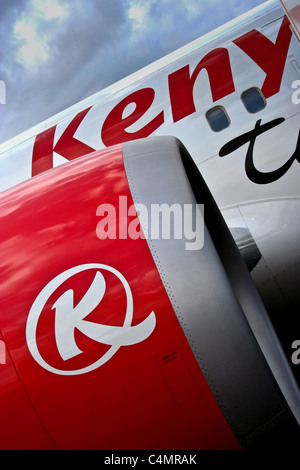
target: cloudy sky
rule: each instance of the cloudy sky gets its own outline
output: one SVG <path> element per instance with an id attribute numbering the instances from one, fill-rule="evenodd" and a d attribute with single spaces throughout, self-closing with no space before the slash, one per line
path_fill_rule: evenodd
<path id="1" fill-rule="evenodd" d="M 263 0 L 73 0 L 0 0 L 0 80 L 6 84 L 5 104 L 0 104 L 0 143 L 1 143 L 118 80 L 262 3 Z M 4 102 L 3 85 L 0 100 Z"/>

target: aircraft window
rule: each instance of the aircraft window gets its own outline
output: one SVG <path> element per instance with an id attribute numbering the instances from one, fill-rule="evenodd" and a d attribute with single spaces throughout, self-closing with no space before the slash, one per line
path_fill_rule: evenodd
<path id="1" fill-rule="evenodd" d="M 265 108 L 267 103 L 266 102 L 264 97 L 263 96 L 261 91 L 257 88 L 251 88 L 242 93 L 241 98 L 245 107 L 249 113 L 255 113 Z"/>
<path id="2" fill-rule="evenodd" d="M 207 111 L 206 116 L 206 118 L 208 121 L 212 130 L 218 132 L 226 128 L 230 125 L 230 121 L 228 116 L 226 112 L 223 107 L 217 106 Z"/>

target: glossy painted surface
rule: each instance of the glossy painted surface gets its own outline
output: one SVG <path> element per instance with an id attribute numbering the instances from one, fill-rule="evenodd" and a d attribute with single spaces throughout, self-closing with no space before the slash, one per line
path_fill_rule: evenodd
<path id="1" fill-rule="evenodd" d="M 28 447 L 55 448 L 151 449 L 240 448 L 222 414 L 202 374 L 176 317 L 160 279 L 146 241 L 142 239 L 99 240 L 95 231 L 100 218 L 95 214 L 100 203 L 111 203 L 117 208 L 119 195 L 127 196 L 132 202 L 123 166 L 121 148 L 117 147 L 98 154 L 93 154 L 51 171 L 8 191 L 1 196 L 1 233 L 0 280 L 2 288 L 0 328 L 12 362 L 1 367 L 0 373 L 6 375 L 12 386 L 1 388 L 0 413 L 10 420 L 10 434 L 1 425 L 0 432 L 8 438 L 0 440 L 0 447 L 24 448 Z M 63 361 L 57 345 L 57 302 L 67 291 L 74 290 L 74 308 L 85 296 L 98 270 L 104 277 L 106 284 L 105 294 L 99 305 L 86 317 L 86 323 L 91 323 L 122 327 L 128 302 L 122 278 L 115 275 L 115 270 L 127 280 L 133 299 L 133 315 L 129 328 L 139 325 L 154 311 L 155 327 L 145 339 L 129 345 L 122 346 L 102 365 L 89 372 L 84 372 L 86 367 L 113 350 L 105 338 L 96 341 L 80 331 L 79 327 L 73 331 L 76 345 L 83 352 Z M 28 335 L 29 318 L 43 289 L 61 274 L 73 268 L 86 264 L 90 265 L 73 276 L 68 276 L 47 295 L 40 311 L 36 310 L 36 335 Z M 44 365 L 32 356 L 33 342 L 43 359 Z M 24 405 L 18 400 L 17 388 L 22 389 Z M 40 425 L 45 431 L 35 440 Z"/>
<path id="2" fill-rule="evenodd" d="M 231 140 L 254 129 L 259 119 L 264 124 L 275 119 L 285 119 L 280 125 L 257 137 L 254 148 L 254 164 L 259 172 L 270 173 L 285 165 L 295 150 L 299 131 L 299 106 L 292 102 L 293 82 L 299 78 L 300 50 L 298 41 L 293 37 L 282 7 L 277 1 L 271 1 L 166 57 L 52 118 L 0 147 L 0 189 L 4 190 L 41 172 L 94 150 L 98 150 L 107 145 L 151 135 L 173 135 L 179 138 L 187 148 L 198 166 L 224 215 L 230 227 L 235 221 L 227 217 L 234 209 L 240 210 L 239 228 L 244 225 L 244 214 L 249 204 L 255 208 L 255 220 L 264 219 L 264 206 L 269 203 L 272 214 L 272 227 L 267 236 L 264 229 L 262 234 L 246 215 L 248 231 L 256 231 L 254 240 L 262 254 L 266 269 L 254 278 L 266 304 L 275 296 L 280 298 L 284 310 L 289 309 L 291 304 L 299 306 L 299 296 L 295 297 L 295 288 L 283 279 L 285 272 L 296 281 L 300 274 L 300 263 L 298 245 L 295 241 L 299 235 L 299 226 L 294 224 L 287 229 L 293 231 L 290 252 L 294 256 L 292 270 L 280 248 L 285 242 L 286 230 L 281 228 L 282 215 L 279 201 L 286 200 L 285 210 L 290 221 L 293 217 L 299 221 L 299 186 L 300 166 L 296 159 L 282 176 L 270 183 L 258 184 L 250 180 L 244 168 L 248 143 L 224 157 L 219 156 L 220 149 Z M 242 93 L 252 87 L 258 87 L 265 95 L 267 106 L 259 112 L 252 114 L 247 111 L 241 99 Z M 206 112 L 216 105 L 224 108 L 229 116 L 230 126 L 220 132 L 214 132 L 205 118 Z M 272 268 L 274 257 L 280 265 L 276 272 Z M 266 284 L 274 286 L 264 295 Z M 287 338 L 288 345 L 295 338 Z"/>
<path id="3" fill-rule="evenodd" d="M 7 352 L 5 364 L 0 364 L 0 412 L 1 416 L 0 439 L 0 448 L 5 450 L 16 449 L 55 449 L 54 445 L 50 437 L 44 427 L 20 379 L 9 354 Z M 1 342 L 3 338 L 0 332 Z"/>
<path id="4" fill-rule="evenodd" d="M 120 158 L 120 147 L 101 155 L 101 172 L 96 159 L 84 158 L 76 163 L 76 158 L 114 143 L 152 134 L 172 134 L 181 139 L 197 164 L 230 227 L 247 229 L 263 257 L 251 274 L 267 306 L 280 318 L 279 330 L 288 326 L 285 341 L 287 355 L 299 331 L 299 292 L 297 280 L 300 274 L 299 243 L 300 226 L 299 185 L 299 108 L 292 101 L 293 81 L 299 79 L 300 47 L 291 33 L 278 2 L 269 2 L 253 12 L 206 36 L 53 118 L 0 147 L 1 227 L 0 281 L 2 286 L 0 328 L 7 346 L 7 365 L 0 364 L 1 386 L 0 414 L 5 424 L 0 430 L 3 447 L 31 447 L 34 435 L 34 447 L 108 447 L 123 448 L 150 446 L 187 448 L 208 447 L 228 447 L 237 445 L 213 399 L 180 328 L 164 291 L 148 250 L 143 240 L 100 241 L 96 236 L 97 208 L 100 203 L 117 203 L 118 196 L 128 192 Z M 36 362 L 26 345 L 27 319 L 32 306 L 45 287 L 60 275 L 75 267 L 88 264 L 111 266 L 125 277 L 133 293 L 133 327 L 145 321 L 153 310 L 157 321 L 154 331 L 142 342 L 128 346 L 121 346 L 105 364 L 86 374 L 65 376 L 52 373 Z M 110 351 L 109 345 L 101 345 L 76 329 L 76 342 L 84 352 L 66 361 L 59 354 L 55 340 L 54 304 L 66 290 L 74 289 L 75 305 L 91 287 L 97 268 L 84 270 L 65 282 L 55 298 L 51 297 L 37 322 L 37 347 L 46 363 L 59 371 L 83 369 Z M 256 138 L 253 154 L 255 169 L 265 182 L 261 184 L 250 179 L 246 169 L 247 142 L 222 158 L 219 150 L 230 141 L 254 129 L 260 119 L 262 125 L 279 118 L 282 123 Z M 110 271 L 103 270 L 110 297 L 103 299 L 103 324 L 119 326 L 125 321 L 126 298 L 124 287 Z M 266 93 L 267 107 L 255 114 L 247 113 L 240 95 L 250 87 L 258 87 Z M 213 132 L 205 118 L 206 111 L 217 105 L 224 107 L 230 119 L 230 126 L 221 132 Z M 266 178 L 287 164 L 295 152 L 296 156 L 281 176 L 266 183 Z M 17 187 L 23 181 L 65 162 L 69 163 Z M 221 65 L 226 67 L 225 84 L 218 78 Z M 98 315 L 94 311 L 86 320 L 99 322 Z M 201 69 L 207 68 L 211 80 L 207 80 Z M 181 385 L 187 381 L 193 396 Z M 58 428 L 57 415 L 61 420 Z"/>

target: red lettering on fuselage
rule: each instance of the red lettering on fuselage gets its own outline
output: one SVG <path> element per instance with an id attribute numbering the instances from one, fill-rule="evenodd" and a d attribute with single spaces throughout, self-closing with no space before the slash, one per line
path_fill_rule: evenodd
<path id="1" fill-rule="evenodd" d="M 267 74 L 262 87 L 262 92 L 266 99 L 279 92 L 283 73 L 287 55 L 292 35 L 289 20 L 285 17 L 281 25 L 275 44 L 273 43 L 261 33 L 256 30 L 253 30 L 237 39 L 232 41 L 241 49 Z"/>
<path id="2" fill-rule="evenodd" d="M 193 90 L 197 77 L 202 69 L 206 69 L 209 77 L 213 101 L 216 101 L 230 94 L 235 91 L 228 51 L 224 48 L 217 48 L 209 53 L 199 62 L 191 76 L 190 75 L 189 64 L 169 75 L 169 90 L 173 117 L 173 121 L 176 122 L 195 112 L 196 112 L 193 95 Z"/>
<path id="3" fill-rule="evenodd" d="M 53 127 L 37 135 L 33 149 L 32 162 L 32 176 L 37 175 L 53 167 L 53 153 L 54 151 L 69 160 L 77 158 L 95 150 L 74 137 L 74 135 L 79 126 L 91 107 L 83 111 L 82 111 L 75 116 L 61 136 L 54 147 L 54 137 L 56 129 L 56 126 Z"/>
<path id="4" fill-rule="evenodd" d="M 221 99 L 235 91 L 229 55 L 227 48 L 219 47 L 206 54 L 199 62 L 191 74 L 189 64 L 168 75 L 169 93 L 173 121 L 176 122 L 196 112 L 193 93 L 196 80 L 202 70 L 206 69 L 209 79 L 213 102 Z M 109 146 L 131 140 L 147 137 L 158 129 L 164 122 L 164 113 L 163 109 L 145 125 L 139 130 L 132 132 L 126 130 L 146 114 L 153 104 L 155 97 L 155 92 L 153 88 L 147 87 L 135 91 L 124 98 L 110 111 L 99 130 L 104 145 Z M 275 44 L 258 31 L 254 29 L 232 42 L 248 55 L 266 74 L 262 89 L 264 96 L 268 98 L 279 92 L 292 33 L 289 27 L 289 20 L 285 17 L 282 22 Z M 71 160 L 95 150 L 74 137 L 76 131 L 88 112 L 92 108 L 88 108 L 75 115 L 54 147 L 55 126 L 39 134 L 36 138 L 33 150 L 32 165 L 32 176 L 36 175 L 53 167 L 53 151 Z M 135 103 L 135 108 L 128 116 L 122 117 L 126 108 L 130 103 Z"/>
<path id="5" fill-rule="evenodd" d="M 143 88 L 129 95 L 116 105 L 106 118 L 103 125 L 101 134 L 104 145 L 109 146 L 121 143 L 128 141 L 147 137 L 151 134 L 164 123 L 164 111 L 160 112 L 154 119 L 141 129 L 132 133 L 127 132 L 126 128 L 133 124 L 142 116 L 146 113 L 153 103 L 155 96 L 155 91 L 151 88 Z M 123 113 L 125 109 L 130 103 L 135 103 L 135 110 L 127 117 L 123 118 Z"/>

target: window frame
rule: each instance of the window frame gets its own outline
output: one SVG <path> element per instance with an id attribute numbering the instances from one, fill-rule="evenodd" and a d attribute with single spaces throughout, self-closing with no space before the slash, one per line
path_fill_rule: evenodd
<path id="1" fill-rule="evenodd" d="M 267 104 L 267 102 L 260 88 L 255 86 L 248 88 L 241 93 L 240 98 L 247 112 L 251 114 L 255 114 L 261 111 L 266 108 Z M 251 90 L 257 90 L 264 103 L 264 107 L 255 111 L 250 111 L 247 107 L 243 99 L 243 97 L 244 93 L 249 92 Z"/>
<path id="2" fill-rule="evenodd" d="M 206 121 L 207 121 L 212 131 L 217 133 L 220 132 L 221 132 L 229 127 L 231 123 L 231 120 L 226 110 L 223 106 L 219 105 L 217 105 L 207 110 L 207 111 L 205 114 Z M 228 122 L 228 124 L 227 126 L 222 128 L 222 129 L 217 130 L 213 129 L 213 128 L 209 119 L 208 118 L 208 113 L 217 108 L 218 108 L 222 110 Z"/>

